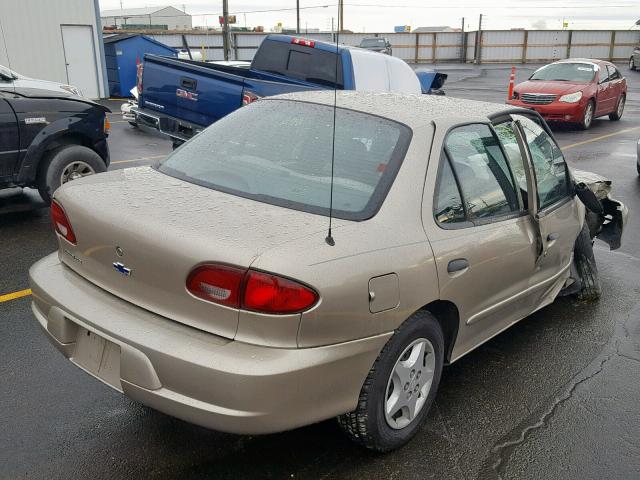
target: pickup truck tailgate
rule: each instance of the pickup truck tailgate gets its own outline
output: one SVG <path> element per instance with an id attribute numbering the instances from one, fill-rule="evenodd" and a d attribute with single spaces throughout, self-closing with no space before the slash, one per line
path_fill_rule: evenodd
<path id="1" fill-rule="evenodd" d="M 239 73 L 245 73 L 239 67 L 237 72 L 229 73 L 211 66 L 177 60 L 167 57 L 146 55 L 143 73 L 143 94 L 141 100 L 141 107 L 184 120 L 191 123 L 205 127 L 235 110 L 241 105 L 244 79 Z"/>

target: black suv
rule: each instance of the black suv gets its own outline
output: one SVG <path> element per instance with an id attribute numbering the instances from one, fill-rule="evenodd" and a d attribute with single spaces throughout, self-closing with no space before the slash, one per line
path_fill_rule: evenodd
<path id="1" fill-rule="evenodd" d="M 19 187 L 36 187 L 45 202 L 50 203 L 52 193 L 62 184 L 83 176 L 106 171 L 109 164 L 109 153 L 107 142 L 109 124 L 105 114 L 111 110 L 85 98 L 74 95 L 39 89 L 0 87 L 0 188 Z"/>
<path id="2" fill-rule="evenodd" d="M 373 37 L 371 38 L 365 38 L 361 40 L 359 47 L 365 49 L 389 55 L 392 55 L 392 46 L 390 42 L 387 38 L 379 37 Z"/>

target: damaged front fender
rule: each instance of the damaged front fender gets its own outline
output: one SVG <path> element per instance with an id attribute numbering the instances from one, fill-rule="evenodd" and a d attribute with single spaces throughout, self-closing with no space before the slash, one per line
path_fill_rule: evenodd
<path id="1" fill-rule="evenodd" d="M 590 230 L 591 238 L 598 238 L 608 244 L 611 250 L 618 249 L 621 245 L 622 236 L 628 216 L 628 208 L 621 202 L 612 198 L 610 194 L 612 181 L 607 178 L 597 174 L 580 170 L 572 170 L 574 181 L 587 187 L 596 195 L 602 206 L 602 212 L 595 212 L 587 209 L 585 219 Z"/>

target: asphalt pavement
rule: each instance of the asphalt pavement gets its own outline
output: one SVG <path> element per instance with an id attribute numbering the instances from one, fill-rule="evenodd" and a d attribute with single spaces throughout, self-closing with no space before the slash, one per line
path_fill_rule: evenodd
<path id="1" fill-rule="evenodd" d="M 640 134 L 640 72 L 629 72 L 621 66 L 630 86 L 626 111 L 620 123 L 598 118 L 589 132 L 566 127 L 554 129 L 571 167 L 598 172 L 613 180 L 613 195 L 630 206 L 630 220 L 621 249 L 611 253 L 598 241 L 595 249 L 604 294 L 598 303 L 584 303 L 564 297 L 526 319 L 444 370 L 440 390 L 425 426 L 408 446 L 384 456 L 360 450 L 344 438 L 332 420 L 275 436 L 237 436 L 206 430 L 154 411 L 116 393 L 70 364 L 47 342 L 30 310 L 29 295 L 0 302 L 0 479 L 57 479 L 200 478 L 447 479 L 632 479 L 640 477 L 640 225 L 633 219 L 640 206 L 640 183 L 636 170 L 636 142 Z M 30 265 L 56 248 L 48 213 L 31 190 L 0 192 L 0 296 L 28 289 L 27 272 Z M 169 141 L 149 131 L 134 129 L 113 113 L 110 146 L 114 169 L 149 164 L 162 158 L 172 149 Z M 508 66 L 438 66 L 451 74 L 446 89 L 449 96 L 504 102 L 509 74 Z M 524 79 L 534 66 L 517 69 L 518 80 Z"/>

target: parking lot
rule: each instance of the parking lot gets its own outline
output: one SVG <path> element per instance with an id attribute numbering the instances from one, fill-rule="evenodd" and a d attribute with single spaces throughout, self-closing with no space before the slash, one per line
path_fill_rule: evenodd
<path id="1" fill-rule="evenodd" d="M 596 304 L 582 303 L 571 297 L 561 298 L 445 369 L 441 386 L 427 425 L 408 446 L 387 455 L 373 455 L 349 443 L 332 420 L 275 436 L 235 436 L 202 429 L 133 402 L 91 378 L 63 358 L 46 340 L 30 310 L 27 276 L 29 266 L 57 248 L 48 212 L 35 192 L 14 190 L 0 193 L 0 250 L 3 274 L 0 279 L 0 461 L 2 478 L 181 478 L 381 478 L 493 479 L 497 478 L 630 479 L 640 476 L 640 249 L 640 227 L 634 216 L 640 205 L 640 183 L 636 168 L 636 143 L 640 135 L 640 74 L 620 65 L 630 87 L 623 120 L 596 119 L 588 132 L 568 127 L 553 128 L 570 166 L 598 173 L 612 179 L 614 196 L 630 207 L 630 221 L 620 249 L 611 253 L 602 242 L 595 245 L 603 292 L 602 299 Z M 152 131 L 133 128 L 118 115 L 119 102 L 110 100 L 112 129 L 110 134 L 111 170 L 146 165 L 159 161 L 171 151 L 170 142 Z M 437 67 L 450 75 L 445 88 L 448 96 L 504 103 L 510 69 L 503 65 Z M 523 81 L 536 67 L 526 66 L 517 69 L 517 81 Z"/>

